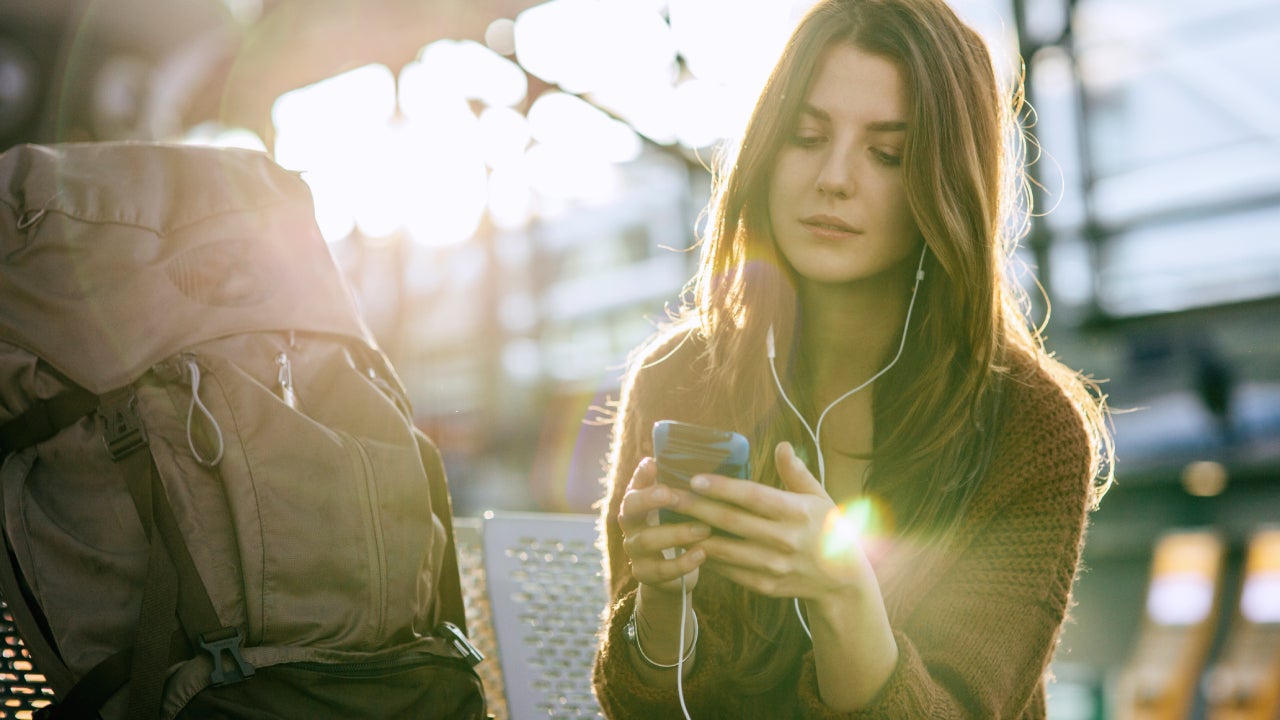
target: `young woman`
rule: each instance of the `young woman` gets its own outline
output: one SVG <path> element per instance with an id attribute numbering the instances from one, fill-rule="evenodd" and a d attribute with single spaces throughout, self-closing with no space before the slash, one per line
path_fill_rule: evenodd
<path id="1" fill-rule="evenodd" d="M 609 717 L 776 718 L 802 717 L 1039 718 L 1045 715 L 1043 679 L 1069 605 L 1087 514 L 1109 484 L 1109 440 L 1096 387 L 1046 354 L 1005 264 L 1027 218 L 1017 116 L 1021 92 L 1001 92 L 985 42 L 939 0 L 823 0 L 801 21 L 764 89 L 741 141 L 717 175 L 693 306 L 634 355 L 616 420 L 603 518 L 611 605 L 593 681 Z M 702 475 L 685 491 L 657 484 L 651 435 L 653 423 L 666 418 L 736 431 L 752 440 L 752 479 Z M 655 524 L 660 507 L 692 517 L 688 522 Z"/>

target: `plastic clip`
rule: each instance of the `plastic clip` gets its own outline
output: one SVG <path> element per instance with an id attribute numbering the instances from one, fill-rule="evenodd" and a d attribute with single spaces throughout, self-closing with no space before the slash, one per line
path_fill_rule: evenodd
<path id="1" fill-rule="evenodd" d="M 98 413 L 105 447 L 114 461 L 118 461 L 148 444 L 145 428 L 137 411 L 137 399 L 132 387 L 126 387 L 107 393 L 101 397 Z"/>
<path id="2" fill-rule="evenodd" d="M 199 645 L 212 656 L 213 668 L 210 676 L 212 686 L 219 687 L 244 680 L 255 675 L 255 667 L 245 660 L 241 652 L 243 644 L 243 634 L 238 627 L 226 627 L 200 636 Z M 223 652 L 229 653 L 234 664 L 229 673 L 223 663 Z"/>
<path id="3" fill-rule="evenodd" d="M 473 645 L 462 631 L 451 622 L 443 621 L 435 629 L 433 634 L 442 638 L 449 642 L 464 660 L 473 667 L 485 659 L 484 654 Z"/>

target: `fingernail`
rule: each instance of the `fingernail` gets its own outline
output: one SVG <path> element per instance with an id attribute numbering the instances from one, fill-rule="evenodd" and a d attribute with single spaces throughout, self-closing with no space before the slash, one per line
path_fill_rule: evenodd
<path id="1" fill-rule="evenodd" d="M 651 496 L 654 502 L 665 504 L 671 500 L 671 496 L 667 489 L 662 486 L 658 486 L 654 490 Z"/>
<path id="2" fill-rule="evenodd" d="M 704 490 L 710 487 L 710 480 L 704 476 L 700 475 L 695 475 L 690 481 L 690 486 L 695 490 Z"/>
<path id="3" fill-rule="evenodd" d="M 705 557 L 705 551 L 700 548 L 696 548 L 688 552 L 691 559 L 697 562 L 701 562 Z"/>

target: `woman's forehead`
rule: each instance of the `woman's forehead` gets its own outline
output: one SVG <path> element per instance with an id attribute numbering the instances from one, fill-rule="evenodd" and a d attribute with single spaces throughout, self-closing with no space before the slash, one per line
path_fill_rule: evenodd
<path id="1" fill-rule="evenodd" d="M 901 70 L 895 62 L 881 55 L 869 53 L 852 45 L 841 43 L 826 50 L 820 59 L 806 98 L 804 110 L 810 114 L 814 109 L 831 121 L 853 121 L 861 124 L 898 122 L 905 121 L 907 114 L 906 89 Z"/>

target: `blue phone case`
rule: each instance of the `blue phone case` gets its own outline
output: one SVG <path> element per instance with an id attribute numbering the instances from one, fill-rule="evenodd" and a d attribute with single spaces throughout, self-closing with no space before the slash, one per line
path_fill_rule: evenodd
<path id="1" fill-rule="evenodd" d="M 688 489 L 690 478 L 701 473 L 710 473 L 743 479 L 750 478 L 750 444 L 740 433 L 669 420 L 655 422 L 653 429 L 654 453 L 658 471 L 658 482 L 673 487 Z M 668 510 L 660 510 L 660 520 L 664 523 L 689 521 L 693 519 L 682 514 Z M 727 534 L 714 528 L 718 534 Z"/>

